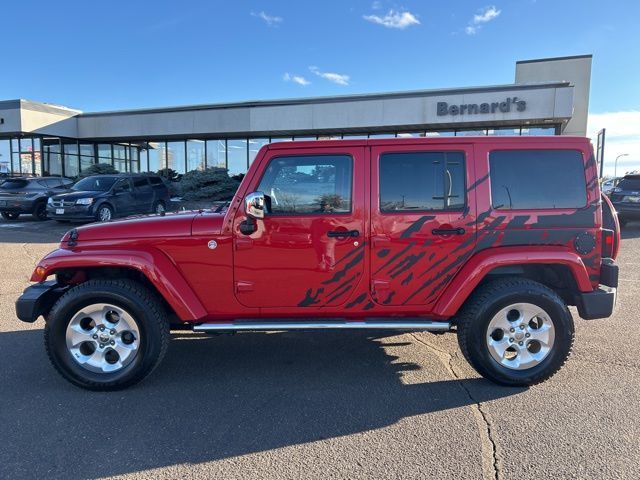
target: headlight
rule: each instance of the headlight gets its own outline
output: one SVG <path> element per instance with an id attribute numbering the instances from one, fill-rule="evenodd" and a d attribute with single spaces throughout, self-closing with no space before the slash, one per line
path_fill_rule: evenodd
<path id="1" fill-rule="evenodd" d="M 47 204 L 52 205 L 53 205 L 53 201 L 52 197 L 49 197 L 47 201 Z"/>
<path id="2" fill-rule="evenodd" d="M 92 204 L 94 199 L 92 198 L 81 198 L 76 201 L 76 205 L 90 205 Z"/>

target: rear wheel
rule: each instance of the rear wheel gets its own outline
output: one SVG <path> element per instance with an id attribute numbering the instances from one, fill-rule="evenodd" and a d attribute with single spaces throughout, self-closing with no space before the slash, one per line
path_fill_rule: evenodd
<path id="1" fill-rule="evenodd" d="M 47 220 L 47 217 L 46 204 L 47 203 L 41 202 L 37 204 L 36 204 L 33 211 L 33 215 L 37 220 L 42 221 Z"/>
<path id="2" fill-rule="evenodd" d="M 570 313 L 561 298 L 554 292 L 542 284 L 526 279 L 513 278 L 497 280 L 488 283 L 475 292 L 462 309 L 458 318 L 458 339 L 462 353 L 472 366 L 483 376 L 497 383 L 514 386 L 528 386 L 547 380 L 560 369 L 570 355 L 574 334 L 574 324 Z"/>
<path id="3" fill-rule="evenodd" d="M 164 214 L 166 212 L 166 208 L 164 203 L 161 201 L 159 201 L 155 203 L 153 207 L 153 213 L 160 215 Z"/>
<path id="4" fill-rule="evenodd" d="M 20 215 L 19 213 L 7 212 L 2 212 L 0 213 L 5 220 L 10 220 L 12 221 L 18 219 Z"/>
<path id="5" fill-rule="evenodd" d="M 71 289 L 60 298 L 47 317 L 45 329 L 45 345 L 52 364 L 68 381 L 80 387 L 92 390 L 115 390 L 127 387 L 140 381 L 152 372 L 164 356 L 169 342 L 169 324 L 161 304 L 154 294 L 138 283 L 128 280 L 92 280 Z"/>

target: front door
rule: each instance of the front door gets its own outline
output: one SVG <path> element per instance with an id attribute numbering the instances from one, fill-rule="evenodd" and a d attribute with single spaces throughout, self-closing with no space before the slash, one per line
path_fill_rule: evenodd
<path id="1" fill-rule="evenodd" d="M 234 260 L 235 294 L 241 304 L 251 307 L 301 307 L 310 307 L 337 306 L 345 303 L 361 280 L 364 272 L 365 225 L 364 192 L 364 147 L 317 147 L 298 150 L 268 150 L 260 162 L 257 178 L 253 178 L 247 192 L 262 191 L 270 207 L 263 219 L 255 219 L 255 231 L 247 235 L 240 232 L 241 224 L 247 221 L 244 209 L 240 208 L 234 220 Z"/>
<path id="2" fill-rule="evenodd" d="M 475 196 L 466 187 L 473 184 L 472 153 L 472 146 L 463 144 L 452 145 L 424 144 L 418 145 L 403 145 L 401 150 L 395 145 L 372 147 L 371 204 L 372 249 L 371 254 L 371 291 L 375 302 L 382 305 L 425 305 L 425 314 L 475 247 Z"/>

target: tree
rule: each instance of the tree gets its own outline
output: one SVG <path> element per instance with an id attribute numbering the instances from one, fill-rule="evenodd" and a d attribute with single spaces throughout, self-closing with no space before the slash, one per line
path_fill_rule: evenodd
<path id="1" fill-rule="evenodd" d="M 236 178 L 229 177 L 227 168 L 211 167 L 204 170 L 192 170 L 183 175 L 180 181 L 180 191 L 182 198 L 189 201 L 198 200 L 209 200 L 213 201 L 230 200 L 235 193 L 240 183 Z"/>
<path id="2" fill-rule="evenodd" d="M 93 164 L 85 169 L 83 169 L 79 176 L 81 178 L 94 175 L 107 174 L 115 174 L 119 173 L 111 164 L 105 163 L 100 163 L 96 164 Z"/>

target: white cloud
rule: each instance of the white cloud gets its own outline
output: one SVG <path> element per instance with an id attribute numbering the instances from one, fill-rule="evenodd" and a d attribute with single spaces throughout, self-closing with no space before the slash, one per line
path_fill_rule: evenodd
<path id="1" fill-rule="evenodd" d="M 500 15 L 501 11 L 494 6 L 486 7 L 478 14 L 475 14 L 473 18 L 473 23 L 477 25 L 478 24 L 486 23 L 496 18 Z"/>
<path id="2" fill-rule="evenodd" d="M 597 134 L 602 128 L 606 129 L 604 161 L 604 175 L 614 175 L 615 158 L 623 153 L 628 155 L 619 158 L 617 172 L 618 176 L 631 171 L 640 170 L 640 111 L 620 111 L 594 114 L 589 114 L 588 121 L 588 131 L 587 136 L 591 137 L 595 150 L 597 143 Z"/>
<path id="3" fill-rule="evenodd" d="M 476 14 L 474 14 L 473 18 L 470 20 L 468 26 L 464 28 L 467 35 L 475 35 L 481 29 L 482 25 L 487 23 L 497 18 L 501 14 L 501 10 L 498 9 L 494 6 L 489 6 L 482 9 Z"/>
<path id="4" fill-rule="evenodd" d="M 268 26 L 277 26 L 283 22 L 283 18 L 278 16 L 270 15 L 264 12 L 265 11 L 258 12 L 260 13 L 251 12 L 251 15 L 258 18 L 262 19 Z"/>
<path id="5" fill-rule="evenodd" d="M 345 74 L 341 74 L 330 72 L 323 72 L 319 70 L 316 66 L 310 66 L 309 70 L 316 75 L 338 85 L 348 86 L 350 81 L 350 76 Z"/>
<path id="6" fill-rule="evenodd" d="M 304 86 L 309 85 L 311 82 L 304 77 L 299 75 L 292 75 L 288 73 L 283 74 L 283 80 L 287 82 L 293 82 L 299 85 Z"/>
<path id="7" fill-rule="evenodd" d="M 404 29 L 412 25 L 419 25 L 420 22 L 415 15 L 408 11 L 396 11 L 392 9 L 384 16 L 374 15 L 376 14 L 368 15 L 364 15 L 363 18 L 368 21 L 389 28 Z"/>

